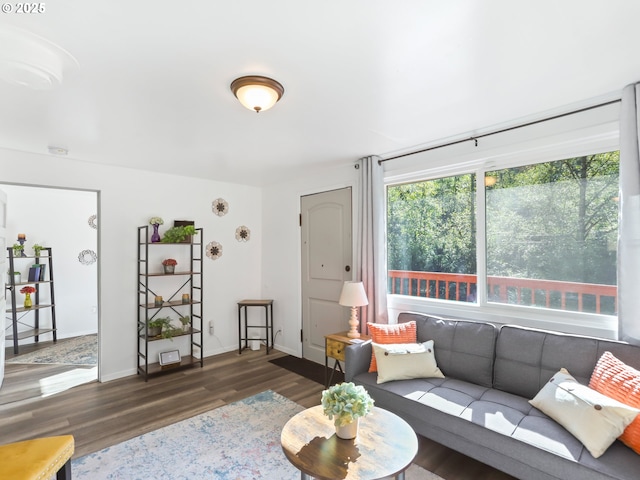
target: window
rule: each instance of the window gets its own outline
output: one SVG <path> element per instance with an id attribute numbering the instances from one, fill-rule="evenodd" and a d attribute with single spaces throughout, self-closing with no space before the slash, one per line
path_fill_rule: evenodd
<path id="1" fill-rule="evenodd" d="M 476 174 L 467 174 L 414 183 L 387 187 L 388 222 L 387 220 L 389 293 L 471 302 L 476 300 Z"/>
<path id="2" fill-rule="evenodd" d="M 618 179 L 619 157 L 618 151 L 603 154 L 589 155 L 557 161 L 493 171 L 486 174 L 487 301 L 584 312 L 616 314 L 616 266 L 618 211 Z"/>
<path id="3" fill-rule="evenodd" d="M 463 174 L 387 187 L 388 293 L 485 305 L 508 304 L 518 306 L 612 315 L 616 313 L 616 273 L 619 153 L 615 151 L 521 166 Z M 485 288 L 477 289 L 479 280 Z M 478 226 L 479 219 L 486 219 Z"/>

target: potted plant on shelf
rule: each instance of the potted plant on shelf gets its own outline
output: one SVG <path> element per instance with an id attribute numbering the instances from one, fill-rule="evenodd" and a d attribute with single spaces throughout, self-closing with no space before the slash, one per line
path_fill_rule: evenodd
<path id="1" fill-rule="evenodd" d="M 193 225 L 187 225 L 183 226 L 175 226 L 166 231 L 162 239 L 162 243 L 182 243 L 189 237 L 198 233 Z"/>
<path id="2" fill-rule="evenodd" d="M 173 274 L 175 271 L 175 266 L 177 265 L 177 261 L 173 258 L 169 258 L 164 260 L 163 259 L 162 264 L 164 269 L 164 273 L 167 274 Z"/>
<path id="3" fill-rule="evenodd" d="M 36 257 L 39 257 L 41 251 L 44 247 L 38 244 L 34 244 L 32 248 L 33 248 L 34 252 Z"/>
<path id="4" fill-rule="evenodd" d="M 20 244 L 13 244 L 12 248 L 14 257 L 19 257 L 23 256 L 24 246 Z"/>
<path id="5" fill-rule="evenodd" d="M 357 437 L 359 418 L 365 416 L 370 413 L 374 405 L 374 401 L 362 386 L 357 386 L 351 382 L 344 382 L 333 386 L 322 392 L 322 398 L 321 402 L 324 414 L 330 419 L 334 419 L 334 424 L 336 428 L 336 434 L 339 438 L 350 439 Z"/>
<path id="6" fill-rule="evenodd" d="M 187 316 L 180 316 L 179 319 L 182 325 L 183 331 L 185 332 L 189 332 L 190 328 L 190 322 L 191 320 L 189 315 L 185 315 Z"/>
<path id="7" fill-rule="evenodd" d="M 23 305 L 25 309 L 31 308 L 32 306 L 31 294 L 35 292 L 36 292 L 36 288 L 32 286 L 24 286 L 19 292 L 25 295 L 25 297 Z"/>

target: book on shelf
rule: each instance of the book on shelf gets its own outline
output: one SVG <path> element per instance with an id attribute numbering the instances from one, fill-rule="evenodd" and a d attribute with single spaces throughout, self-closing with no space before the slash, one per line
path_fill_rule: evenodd
<path id="1" fill-rule="evenodd" d="M 33 265 L 33 266 L 29 268 L 28 279 L 29 282 L 35 282 L 40 281 L 40 274 L 41 270 L 40 265 L 36 264 Z"/>

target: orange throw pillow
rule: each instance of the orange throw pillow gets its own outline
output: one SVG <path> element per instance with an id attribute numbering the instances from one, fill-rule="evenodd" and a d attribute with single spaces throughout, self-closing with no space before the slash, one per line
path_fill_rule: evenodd
<path id="1" fill-rule="evenodd" d="M 417 343 L 417 329 L 415 320 L 406 323 L 394 324 L 378 324 L 367 322 L 368 329 L 374 343 L 381 344 Z M 369 372 L 377 372 L 377 363 L 372 348 L 372 356 L 370 364 Z"/>
<path id="2" fill-rule="evenodd" d="M 593 372 L 588 386 L 600 393 L 632 407 L 640 408 L 640 372 L 624 363 L 607 351 L 600 358 Z M 638 415 L 632 423 L 627 427 L 618 439 L 640 455 L 640 415 Z"/>

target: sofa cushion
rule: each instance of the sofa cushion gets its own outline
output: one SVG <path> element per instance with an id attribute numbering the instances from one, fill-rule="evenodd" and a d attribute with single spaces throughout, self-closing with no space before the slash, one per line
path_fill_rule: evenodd
<path id="1" fill-rule="evenodd" d="M 376 359 L 378 372 L 377 383 L 379 384 L 394 380 L 400 380 L 418 378 L 428 378 L 432 377 L 443 378 L 444 376 L 436 364 L 434 353 L 434 342 L 431 340 L 423 343 L 397 344 L 382 345 L 375 343 L 372 344 Z"/>
<path id="2" fill-rule="evenodd" d="M 612 353 L 607 351 L 600 358 L 594 370 L 589 383 L 589 387 L 601 393 L 633 407 L 640 408 L 640 371 L 629 366 L 615 357 Z M 636 452 L 640 454 L 640 415 L 624 430 L 619 439 Z"/>
<path id="3" fill-rule="evenodd" d="M 416 326 L 415 322 L 409 322 L 402 324 L 378 324 L 367 322 L 368 329 L 373 342 L 380 344 L 409 343 L 416 343 L 417 338 L 416 333 Z M 371 362 L 369 368 L 369 372 L 377 372 L 377 367 L 375 354 L 372 350 Z"/>
<path id="4" fill-rule="evenodd" d="M 417 341 L 422 342 L 434 339 L 436 363 L 446 377 L 453 377 L 487 387 L 492 386 L 495 344 L 498 330 L 494 324 L 462 320 L 447 319 L 439 317 L 407 313 L 401 313 L 398 318 L 399 323 L 415 321 L 417 329 Z"/>
<path id="5" fill-rule="evenodd" d="M 530 402 L 537 408 L 555 420 L 585 445 L 594 458 L 600 457 L 640 412 L 640 410 L 627 406 L 588 387 L 579 383 L 570 375 L 566 369 L 560 369 Z"/>
<path id="6" fill-rule="evenodd" d="M 597 361 L 606 350 L 610 351 L 624 362 L 636 368 L 640 365 L 637 347 L 620 342 L 547 331 L 517 326 L 506 325 L 501 327 L 496 344 L 496 353 L 494 373 L 494 387 L 529 399 L 533 398 L 555 373 L 561 368 L 566 368 L 579 383 L 587 385 Z M 449 375 L 438 357 L 436 351 L 436 358 L 443 373 Z"/>

